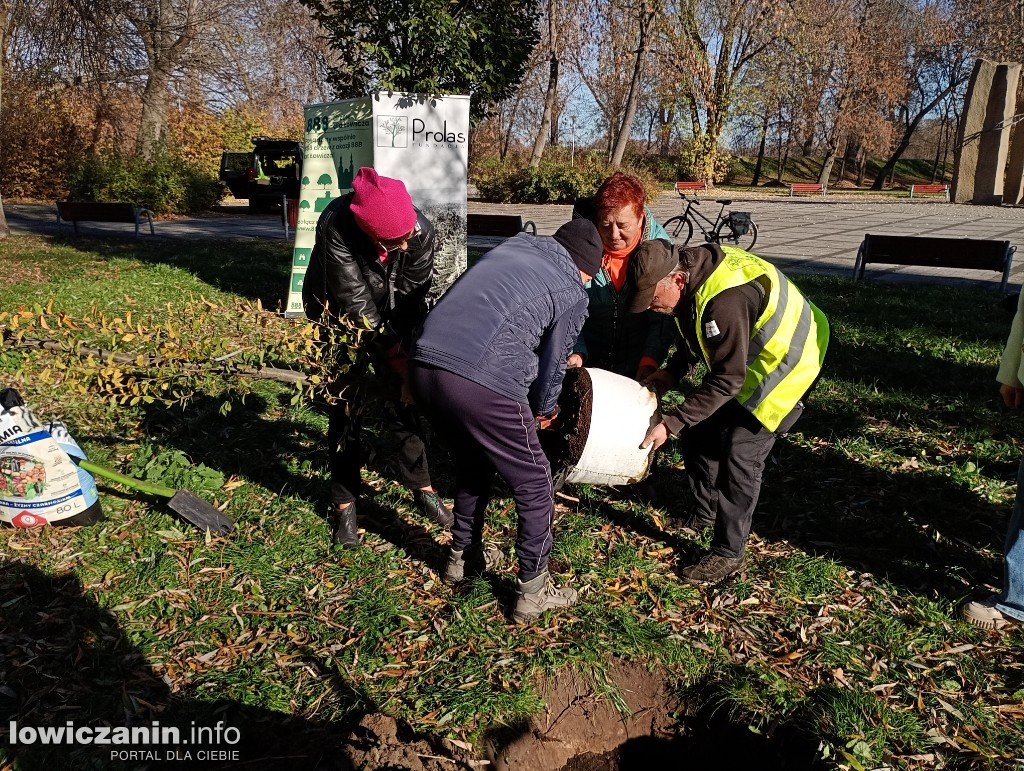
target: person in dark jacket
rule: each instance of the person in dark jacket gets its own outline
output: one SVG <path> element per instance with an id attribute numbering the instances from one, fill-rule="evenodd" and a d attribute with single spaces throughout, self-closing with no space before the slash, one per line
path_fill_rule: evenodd
<path id="1" fill-rule="evenodd" d="M 738 248 L 713 244 L 679 250 L 677 255 L 665 255 L 662 250 L 641 250 L 635 262 L 637 290 L 630 307 L 631 312 L 655 311 L 670 316 L 678 327 L 680 340 L 676 356 L 657 375 L 659 391 L 672 387 L 693 362 L 702 361 L 708 369 L 697 388 L 679 405 L 663 412 L 641 445 L 659 447 L 671 433 L 679 437 L 696 510 L 687 527 L 692 532 L 714 527 L 710 553 L 681 571 L 687 583 L 715 583 L 744 568 L 745 548 L 759 494 L 764 463 L 777 437 L 789 431 L 803 413 L 803 399 L 819 375 L 830 336 L 827 318 L 774 265 Z"/>
<path id="2" fill-rule="evenodd" d="M 601 269 L 586 286 L 589 302 L 588 319 L 569 359 L 570 366 L 584 366 L 602 368 L 627 377 L 642 380 L 661 367 L 673 340 L 672 324 L 662 315 L 653 313 L 631 314 L 626 311 L 635 289 L 629 270 L 630 262 L 642 244 L 650 244 L 649 248 L 662 248 L 668 253 L 672 241 L 645 204 L 646 189 L 639 179 L 623 172 L 616 172 L 602 183 L 593 199 L 581 199 L 574 207 L 573 216 L 586 218 L 595 223 L 601 236 L 603 248 Z"/>
<path id="3" fill-rule="evenodd" d="M 550 465 L 538 441 L 537 428 L 545 428 L 554 420 L 568 354 L 586 318 L 587 296 L 582 285 L 600 268 L 601 242 L 595 226 L 587 220 L 575 220 L 562 226 L 552 238 L 520 233 L 489 252 L 455 282 L 426 319 L 410 353 L 410 384 L 414 397 L 451 449 L 457 476 L 451 551 L 445 577 L 450 583 L 482 569 L 489 562 L 482 541 L 485 511 L 496 472 L 511 486 L 518 513 L 516 552 L 519 564 L 518 594 L 514 617 L 527 622 L 548 609 L 569 605 L 576 601 L 576 591 L 556 587 L 548 574 L 548 558 L 552 543 L 554 492 Z"/>
<path id="4" fill-rule="evenodd" d="M 427 313 L 426 296 L 430 288 L 435 248 L 435 231 L 429 220 L 415 208 L 402 181 L 380 176 L 373 169 L 364 167 L 355 175 L 352 192 L 330 203 L 318 219 L 315 244 L 303 285 L 303 302 L 308 319 L 366 330 L 359 338 L 355 369 L 364 377 L 372 360 L 388 403 L 388 422 L 399 443 L 398 461 L 403 480 L 413 491 L 419 513 L 448 528 L 453 518 L 432 486 L 417 413 L 406 397 L 407 349 L 411 334 Z M 334 544 L 354 547 L 361 542 L 357 527 L 356 499 L 361 483 L 360 410 L 358 389 L 350 388 L 329 409 L 330 494 Z"/>
<path id="5" fill-rule="evenodd" d="M 574 206 L 573 216 L 586 218 L 594 222 L 601 236 L 603 249 L 601 269 L 586 286 L 589 302 L 588 319 L 568 361 L 569 365 L 601 368 L 646 384 L 646 379 L 663 365 L 674 337 L 672 322 L 663 315 L 650 312 L 630 314 L 627 309 L 636 288 L 628 268 L 641 246 L 670 253 L 672 241 L 645 204 L 646 190 L 640 179 L 624 172 L 616 172 L 604 180 L 593 199 L 581 199 Z M 658 496 L 654 480 L 658 466 L 655 459 L 648 477 L 624 488 L 633 498 L 657 506 Z"/>

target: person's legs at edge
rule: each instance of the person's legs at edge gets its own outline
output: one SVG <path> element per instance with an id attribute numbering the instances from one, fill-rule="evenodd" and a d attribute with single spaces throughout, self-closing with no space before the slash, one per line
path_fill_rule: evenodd
<path id="1" fill-rule="evenodd" d="M 397 460 L 404 484 L 413 491 L 416 504 L 421 514 L 444 527 L 450 527 L 452 523 L 452 515 L 434 489 L 430 477 L 425 444 L 422 437 L 422 428 L 418 406 L 396 402 L 388 403 L 387 410 L 389 427 L 398 442 Z"/>
<path id="2" fill-rule="evenodd" d="M 362 542 L 357 530 L 356 499 L 361 483 L 360 473 L 361 469 L 360 423 L 357 414 L 358 404 L 339 400 L 328 406 L 328 431 L 327 435 L 329 459 L 332 541 L 335 545 L 355 546 Z"/>
<path id="3" fill-rule="evenodd" d="M 1017 491 L 1004 543 L 1003 584 L 1002 592 L 983 599 L 970 601 L 963 606 L 963 614 L 970 623 L 984 629 L 999 630 L 1011 624 L 1024 621 L 1024 459 L 1021 460 L 1017 476 Z"/>
<path id="4" fill-rule="evenodd" d="M 1004 573 L 1003 592 L 997 597 L 996 608 L 1005 615 L 1019 621 L 1024 621 L 1024 499 L 1021 492 L 1024 488 L 1024 460 L 1022 460 L 1017 476 L 1017 493 L 1004 544 Z"/>

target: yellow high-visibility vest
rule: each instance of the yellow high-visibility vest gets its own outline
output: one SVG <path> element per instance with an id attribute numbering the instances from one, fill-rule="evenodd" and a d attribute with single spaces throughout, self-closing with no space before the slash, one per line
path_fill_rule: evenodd
<path id="1" fill-rule="evenodd" d="M 826 316 L 800 293 L 795 285 L 771 264 L 738 248 L 722 246 L 725 257 L 695 293 L 696 315 L 696 336 L 706 363 L 710 362 L 702 322 L 705 307 L 710 300 L 721 292 L 762 278 L 767 281 L 765 309 L 754 324 L 749 345 L 745 381 L 736 399 L 768 429 L 774 431 L 808 390 L 820 372 L 829 339 L 829 328 Z"/>

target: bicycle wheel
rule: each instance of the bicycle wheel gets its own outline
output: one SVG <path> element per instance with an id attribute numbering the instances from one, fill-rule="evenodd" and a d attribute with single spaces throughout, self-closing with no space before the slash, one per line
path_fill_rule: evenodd
<path id="1" fill-rule="evenodd" d="M 722 229 L 720 236 L 721 242 L 736 246 L 741 249 L 748 252 L 752 250 L 756 242 L 758 233 L 756 225 L 751 221 L 745 234 L 738 236 L 730 224 Z"/>
<path id="2" fill-rule="evenodd" d="M 681 215 L 678 215 L 666 221 L 663 226 L 673 243 L 679 246 L 685 246 L 689 241 L 693 234 L 693 227 L 692 223 Z"/>

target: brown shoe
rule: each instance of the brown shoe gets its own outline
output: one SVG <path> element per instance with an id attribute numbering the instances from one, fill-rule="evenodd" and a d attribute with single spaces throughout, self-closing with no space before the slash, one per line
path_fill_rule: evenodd
<path id="1" fill-rule="evenodd" d="M 680 574 L 685 582 L 693 584 L 716 583 L 741 570 L 745 565 L 745 556 L 736 559 L 732 559 L 712 553 L 708 553 L 699 562 L 683 569 Z"/>

